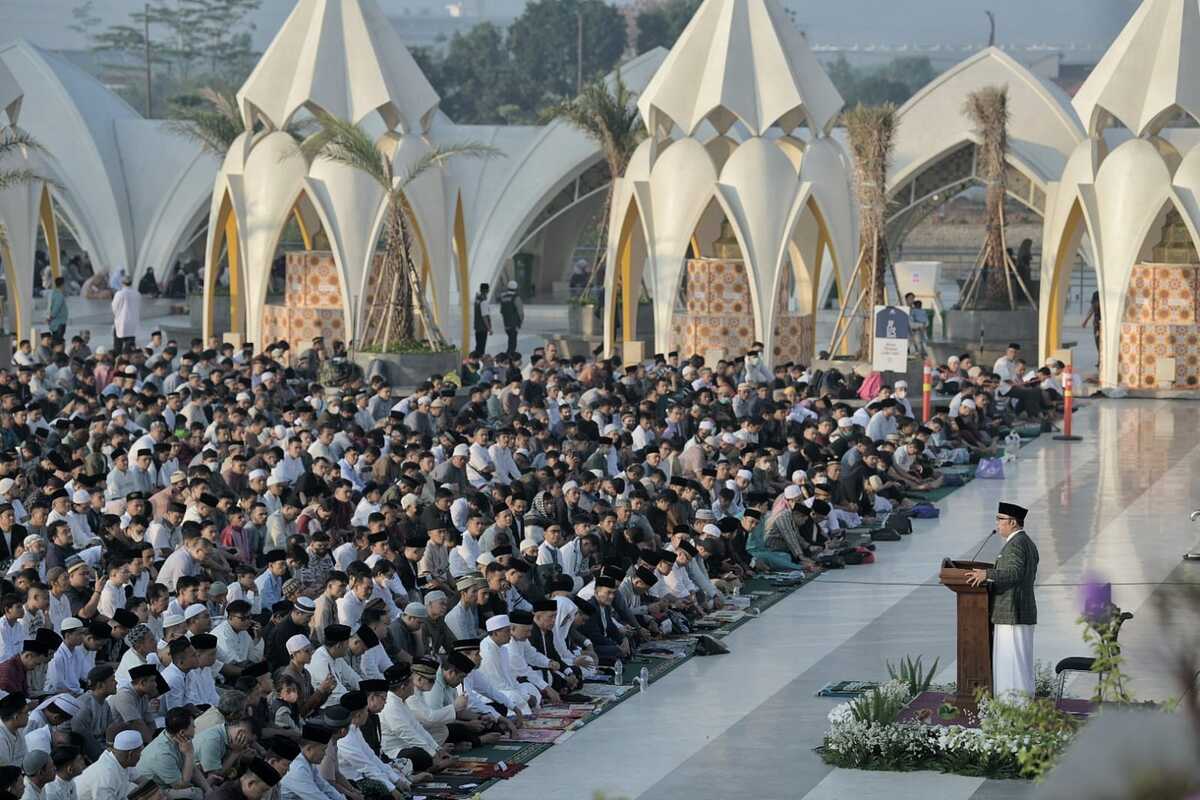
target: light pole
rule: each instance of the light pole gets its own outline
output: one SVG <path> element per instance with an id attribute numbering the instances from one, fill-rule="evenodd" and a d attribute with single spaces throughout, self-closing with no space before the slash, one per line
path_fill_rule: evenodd
<path id="1" fill-rule="evenodd" d="M 145 115 L 148 120 L 151 116 L 152 99 L 150 40 L 150 8 L 148 2 L 144 7 L 144 38 L 145 72 L 146 97 L 145 110 Z"/>
<path id="2" fill-rule="evenodd" d="M 582 92 L 583 69 L 582 59 L 583 57 L 583 26 L 582 5 L 577 3 L 576 11 L 577 33 L 576 49 L 577 61 L 577 69 L 576 92 L 578 96 Z"/>

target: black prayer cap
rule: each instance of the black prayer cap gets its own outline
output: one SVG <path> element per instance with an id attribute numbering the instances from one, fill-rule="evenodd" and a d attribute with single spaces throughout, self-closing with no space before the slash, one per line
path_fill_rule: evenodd
<path id="1" fill-rule="evenodd" d="M 386 679 L 364 679 L 359 681 L 359 691 L 367 694 L 381 692 L 386 692 L 388 689 L 388 683 Z"/>
<path id="2" fill-rule="evenodd" d="M 345 692 L 338 702 L 342 707 L 351 712 L 354 712 L 366 708 L 367 702 L 366 694 L 362 691 L 356 691 Z"/>
<path id="3" fill-rule="evenodd" d="M 595 579 L 595 584 L 596 588 L 607 588 L 614 589 L 617 587 L 617 583 L 612 577 L 601 575 Z"/>
<path id="4" fill-rule="evenodd" d="M 269 664 L 265 661 L 261 661 L 244 668 L 240 674 L 240 677 L 251 677 L 256 678 L 265 675 L 269 672 Z"/>
<path id="5" fill-rule="evenodd" d="M 153 664 L 144 664 L 131 668 L 129 671 L 131 681 L 138 681 L 150 677 L 158 676 L 158 668 Z"/>
<path id="6" fill-rule="evenodd" d="M 264 782 L 268 787 L 273 787 L 280 782 L 281 777 L 277 771 L 267 762 L 260 758 L 256 758 L 247 766 L 247 771 L 254 774 Z"/>
<path id="7" fill-rule="evenodd" d="M 1013 518 L 1019 524 L 1023 525 L 1029 510 L 1013 503 L 1004 502 L 1000 502 L 998 506 L 998 514 Z"/>
<path id="8" fill-rule="evenodd" d="M 390 689 L 403 685 L 409 678 L 411 674 L 411 668 L 408 664 L 398 663 L 387 668 L 384 673 L 384 679 Z"/>
<path id="9" fill-rule="evenodd" d="M 462 653 L 458 652 L 451 652 L 447 658 L 446 665 L 455 669 L 464 674 L 468 674 L 475 668 L 475 664 L 469 657 Z"/>
<path id="10" fill-rule="evenodd" d="M 139 619 L 135 613 L 123 608 L 115 610 L 112 619 L 120 625 L 126 628 L 132 628 L 139 624 Z"/>
<path id="11" fill-rule="evenodd" d="M 546 599 L 535 601 L 533 605 L 533 611 L 536 612 L 557 611 L 557 602 L 553 599 Z"/>
<path id="12" fill-rule="evenodd" d="M 328 625 L 324 630 L 324 637 L 327 644 L 335 644 L 349 639 L 352 632 L 351 627 L 341 624 Z"/>
<path id="13" fill-rule="evenodd" d="M 301 739 L 304 741 L 324 744 L 328 744 L 332 737 L 333 731 L 327 727 L 309 723 L 305 723 L 302 728 L 301 733 Z"/>
<path id="14" fill-rule="evenodd" d="M 655 571 L 645 567 L 640 566 L 635 569 L 635 576 L 649 586 L 655 585 L 658 581 L 658 577 Z"/>
<path id="15" fill-rule="evenodd" d="M 263 743 L 268 751 L 272 754 L 290 762 L 296 758 L 300 753 L 300 747 L 295 741 L 283 736 L 272 736 Z"/>
<path id="16" fill-rule="evenodd" d="M 510 623 L 518 625 L 533 625 L 533 620 L 532 613 L 528 611 L 518 609 L 511 612 L 508 615 Z"/>
<path id="17" fill-rule="evenodd" d="M 366 645 L 367 649 L 373 648 L 379 644 L 379 638 L 372 629 L 365 625 L 361 625 L 354 633 Z"/>

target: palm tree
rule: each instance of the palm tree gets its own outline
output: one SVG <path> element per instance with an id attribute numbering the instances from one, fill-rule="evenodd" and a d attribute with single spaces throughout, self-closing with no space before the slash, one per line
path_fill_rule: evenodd
<path id="1" fill-rule="evenodd" d="M 169 121 L 168 127 L 172 132 L 194 141 L 207 151 L 219 158 L 224 158 L 233 143 L 245 130 L 245 125 L 237 104 L 236 96 L 228 90 L 205 86 L 197 92 L 203 103 L 172 104 L 173 119 Z"/>
<path id="2" fill-rule="evenodd" d="M 607 164 L 610 180 L 605 196 L 604 211 L 601 217 L 599 243 L 606 243 L 615 180 L 623 175 L 633 154 L 646 134 L 636 103 L 636 98 L 624 82 L 618 70 L 611 88 L 605 79 L 599 79 L 587 85 L 578 96 L 552 107 L 548 112 L 549 117 L 561 119 L 576 128 L 599 146 Z M 597 252 L 587 289 L 591 286 L 597 274 L 605 252 L 602 246 Z"/>
<path id="3" fill-rule="evenodd" d="M 198 90 L 198 96 L 202 102 L 172 103 L 173 118 L 168 123 L 168 130 L 191 140 L 219 159 L 223 159 L 236 139 L 246 130 L 244 120 L 239 110 L 236 95 L 228 89 L 213 87 L 205 87 Z M 310 124 L 306 122 L 291 122 L 284 130 L 298 141 L 302 140 Z"/>
<path id="4" fill-rule="evenodd" d="M 860 228 L 860 255 L 848 290 L 842 295 L 830 350 L 836 353 L 842 341 L 849 335 L 854 317 L 862 316 L 862 330 L 859 346 L 859 358 L 871 359 L 874 307 L 885 302 L 885 279 L 890 275 L 894 287 L 896 283 L 889 255 L 884 220 L 887 202 L 885 186 L 887 173 L 893 156 L 896 122 L 896 106 L 890 103 L 876 106 L 860 105 L 843 113 L 842 119 L 854 158 L 856 192 L 859 204 Z"/>
<path id="5" fill-rule="evenodd" d="M 316 117 L 318 130 L 302 143 L 300 149 L 309 163 L 320 158 L 358 170 L 371 178 L 383 189 L 387 198 L 385 244 L 377 291 L 369 297 L 360 345 L 380 352 L 407 350 L 418 346 L 417 323 L 419 318 L 425 343 L 434 351 L 446 349 L 448 344 L 427 309 L 424 282 L 412 255 L 411 212 L 404 193 L 420 176 L 458 157 L 485 158 L 499 154 L 495 148 L 472 142 L 434 146 L 399 175 L 395 173 L 390 152 L 380 147 L 362 127 L 319 111 Z"/>
<path id="6" fill-rule="evenodd" d="M 10 156 L 18 156 L 25 158 L 32 152 L 42 152 L 43 148 L 30 134 L 14 126 L 9 126 L 0 131 L 0 191 L 39 180 L 47 180 L 29 168 L 10 168 L 4 166 L 4 161 Z M 6 233 L 4 226 L 0 223 L 0 245 L 7 244 Z"/>

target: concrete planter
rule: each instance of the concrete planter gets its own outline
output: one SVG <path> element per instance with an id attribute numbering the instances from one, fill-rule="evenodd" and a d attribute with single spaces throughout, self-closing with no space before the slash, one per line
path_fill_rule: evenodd
<path id="1" fill-rule="evenodd" d="M 1036 349 L 1038 333 L 1038 309 L 1028 307 L 1015 310 L 947 310 L 943 313 L 944 326 L 934 325 L 933 338 L 940 340 L 967 341 L 978 341 L 982 337 L 984 342 L 1016 342 L 1022 345 L 1023 351 Z"/>
<path id="2" fill-rule="evenodd" d="M 588 305 L 568 304 L 568 317 L 569 333 L 585 337 L 602 335 L 602 320 L 596 316 L 595 306 Z"/>
<path id="3" fill-rule="evenodd" d="M 444 375 L 458 368 L 462 362 L 458 350 L 437 353 L 373 353 L 359 352 L 354 354 L 354 362 L 363 369 L 368 379 L 374 371 L 384 374 L 389 384 L 394 387 L 414 387 L 427 380 L 433 375 Z"/>

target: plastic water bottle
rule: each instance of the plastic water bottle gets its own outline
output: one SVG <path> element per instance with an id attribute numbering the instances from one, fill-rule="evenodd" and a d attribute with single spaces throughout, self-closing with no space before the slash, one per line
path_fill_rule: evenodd
<path id="1" fill-rule="evenodd" d="M 643 666 L 640 671 L 639 679 L 640 683 L 640 691 L 644 692 L 648 684 L 649 675 L 647 667 Z"/>
<path id="2" fill-rule="evenodd" d="M 614 683 L 616 686 L 620 686 L 624 685 L 623 670 L 623 663 L 619 658 L 614 665 Z"/>
<path id="3" fill-rule="evenodd" d="M 1005 445 L 1004 449 L 1005 455 L 1005 461 L 1011 461 L 1015 459 L 1021 446 L 1021 436 L 1014 430 L 1009 433 L 1005 440 Z"/>

